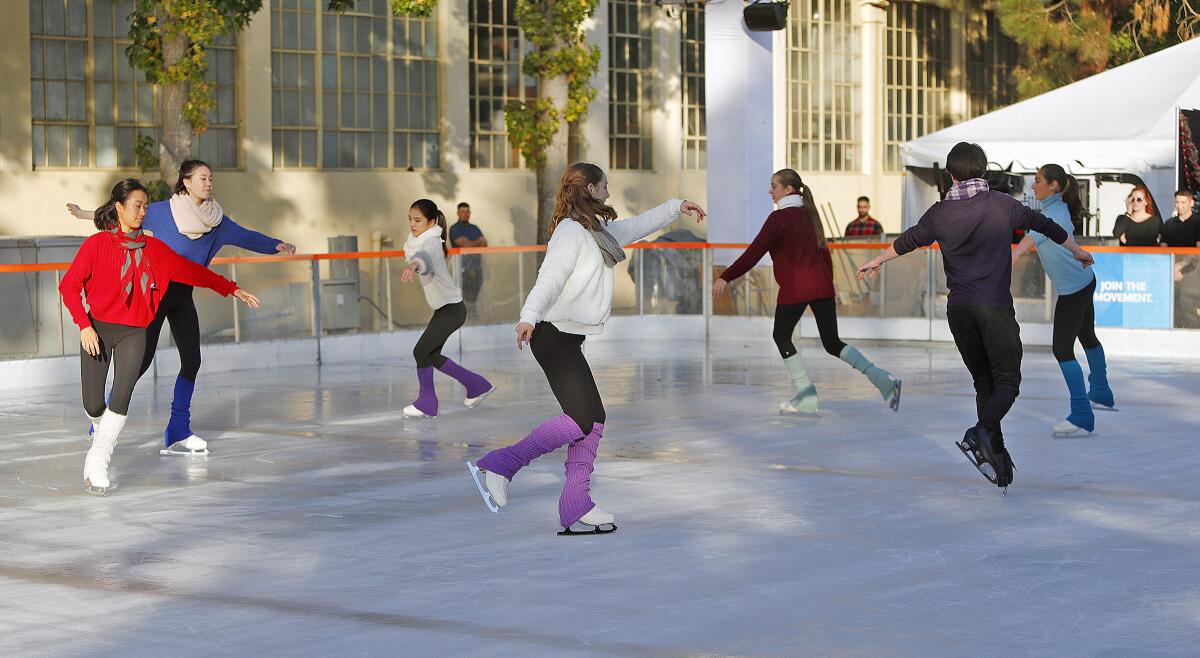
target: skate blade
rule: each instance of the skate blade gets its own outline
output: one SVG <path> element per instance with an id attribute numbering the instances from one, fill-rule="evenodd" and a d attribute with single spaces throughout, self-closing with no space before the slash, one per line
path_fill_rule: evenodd
<path id="1" fill-rule="evenodd" d="M 427 414 L 418 410 L 415 412 L 410 412 L 406 410 L 402 412 L 403 418 L 408 419 L 429 419 L 436 418 L 436 416 Z"/>
<path id="2" fill-rule="evenodd" d="M 498 513 L 499 508 L 494 501 L 490 493 L 483 484 L 479 474 L 481 469 L 468 460 L 466 463 L 471 477 L 485 503 L 492 513 Z"/>
<path id="3" fill-rule="evenodd" d="M 1114 406 L 1108 406 L 1092 401 L 1091 400 L 1091 405 L 1094 410 L 1106 411 L 1113 412 L 1117 412 L 1120 410 Z"/>
<path id="4" fill-rule="evenodd" d="M 98 487 L 91 484 L 90 481 L 85 480 L 84 485 L 84 492 L 90 495 L 101 497 L 105 497 L 116 488 L 117 484 L 116 482 L 110 482 L 109 487 Z"/>
<path id="5" fill-rule="evenodd" d="M 1068 432 L 1060 432 L 1056 431 L 1052 433 L 1053 438 L 1086 438 L 1096 436 L 1098 432 L 1079 429 L 1080 430 Z"/>
<path id="6" fill-rule="evenodd" d="M 483 400 L 491 395 L 497 388 L 493 385 L 491 388 L 478 396 L 474 398 L 466 398 L 464 401 L 464 405 L 468 408 L 474 408 L 480 404 Z"/>
<path id="7" fill-rule="evenodd" d="M 174 448 L 173 445 L 160 450 L 159 454 L 166 456 L 207 456 L 211 454 L 210 450 L 206 448 L 199 450 L 193 450 L 182 448 Z"/>
<path id="8" fill-rule="evenodd" d="M 957 447 L 961 450 L 971 464 L 989 481 L 994 484 L 998 484 L 996 473 L 991 464 L 983 460 L 979 459 L 975 451 L 972 447 L 961 442 L 956 442 Z"/>
<path id="9" fill-rule="evenodd" d="M 616 524 L 602 524 L 598 526 L 588 526 L 585 524 L 580 524 L 589 529 L 585 530 L 573 530 L 570 526 L 561 531 L 556 534 L 560 536 L 599 535 L 604 534 L 609 534 L 617 530 Z"/>
<path id="10" fill-rule="evenodd" d="M 894 412 L 898 412 L 900 405 L 902 384 L 902 380 L 896 380 L 896 383 L 891 400 L 889 402 L 890 409 Z"/>

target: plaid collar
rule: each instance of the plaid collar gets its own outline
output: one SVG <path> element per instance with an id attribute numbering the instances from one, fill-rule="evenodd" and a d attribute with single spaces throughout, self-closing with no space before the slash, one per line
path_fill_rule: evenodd
<path id="1" fill-rule="evenodd" d="M 990 190 L 988 183 L 984 179 L 978 178 L 956 182 L 946 196 L 945 200 L 949 201 L 970 199 L 980 193 L 985 192 Z"/>

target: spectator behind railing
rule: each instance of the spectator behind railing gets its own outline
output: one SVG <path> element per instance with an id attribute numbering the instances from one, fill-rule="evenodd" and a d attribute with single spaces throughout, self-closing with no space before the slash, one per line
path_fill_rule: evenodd
<path id="1" fill-rule="evenodd" d="M 860 196 L 857 200 L 857 217 L 846 226 L 844 233 L 844 237 L 860 237 L 882 235 L 884 232 L 882 225 L 870 215 L 870 199 L 865 196 Z"/>
<path id="2" fill-rule="evenodd" d="M 465 202 L 460 202 L 457 207 L 458 220 L 449 230 L 450 241 L 454 247 L 487 247 L 488 243 L 480 228 L 471 222 L 471 207 Z M 459 282 L 469 315 L 476 315 L 476 303 L 482 285 L 483 273 L 481 256 L 477 254 L 465 254 L 458 257 L 462 258 L 462 281 Z"/>
<path id="3" fill-rule="evenodd" d="M 1134 187 L 1126 199 L 1126 213 L 1119 216 L 1114 225 L 1113 235 L 1122 246 L 1157 246 L 1160 242 L 1163 225 L 1161 218 L 1156 211 L 1147 188 L 1139 185 Z"/>
<path id="4" fill-rule="evenodd" d="M 1164 223 L 1160 242 L 1165 246 L 1176 247 L 1195 247 L 1200 246 L 1200 219 L 1194 211 L 1195 198 L 1190 190 L 1180 189 L 1175 192 L 1174 199 L 1175 215 Z"/>

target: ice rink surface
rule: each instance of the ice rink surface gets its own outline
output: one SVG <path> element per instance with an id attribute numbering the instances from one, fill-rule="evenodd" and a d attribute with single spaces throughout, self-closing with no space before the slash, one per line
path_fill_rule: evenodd
<path id="1" fill-rule="evenodd" d="M 111 470 L 120 487 L 106 499 L 82 494 L 83 422 L 78 383 L 6 395 L 0 414 L 0 654 L 7 656 L 594 656 L 1194 656 L 1200 653 L 1200 363 L 1109 359 L 1120 413 L 1097 413 L 1098 434 L 1090 438 L 1052 439 L 1049 428 L 1067 414 L 1066 389 L 1049 352 L 1027 350 L 1021 396 L 1004 429 L 1017 469 L 1008 497 L 983 479 L 954 446 L 975 413 L 967 374 L 953 347 L 859 344 L 866 355 L 905 379 L 902 408 L 892 414 L 863 377 L 809 341 L 802 352 L 823 399 L 820 418 L 782 417 L 776 405 L 790 395 L 785 371 L 771 343 L 753 336 L 745 341 L 605 343 L 586 350 L 609 411 L 592 488 L 599 505 L 617 516 L 618 532 L 598 537 L 556 537 L 563 450 L 538 460 L 513 481 L 508 508 L 491 515 L 468 477 L 464 462 L 516 439 L 559 410 L 529 352 L 466 352 L 460 361 L 490 377 L 500 390 L 474 411 L 461 407 L 462 388 L 438 374 L 442 416 L 436 420 L 404 421 L 400 410 L 417 395 L 412 359 L 201 374 L 191 425 L 214 449 L 207 459 L 158 455 L 174 377 L 141 381 Z"/>

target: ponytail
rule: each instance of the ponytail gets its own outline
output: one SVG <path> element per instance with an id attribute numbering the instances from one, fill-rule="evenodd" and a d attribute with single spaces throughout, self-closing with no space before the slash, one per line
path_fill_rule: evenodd
<path id="1" fill-rule="evenodd" d="M 149 196 L 148 191 L 138 179 L 128 178 L 119 182 L 112 188 L 109 199 L 94 212 L 94 224 L 98 230 L 109 231 L 119 226 L 117 206 L 118 203 L 124 204 L 134 192 L 140 191 Z"/>
<path id="2" fill-rule="evenodd" d="M 1054 164 L 1047 164 L 1039 169 L 1044 179 L 1048 182 L 1055 182 L 1064 202 L 1067 206 L 1072 224 L 1077 227 L 1081 226 L 1085 215 L 1079 191 L 1079 183 L 1074 177 L 1066 173 L 1060 165 Z"/>
<path id="3" fill-rule="evenodd" d="M 427 219 L 433 219 L 442 230 L 442 238 L 443 256 L 448 255 L 448 243 L 449 237 L 448 230 L 448 226 L 445 215 L 432 200 L 423 198 L 414 202 L 410 207 L 418 209 Z"/>

